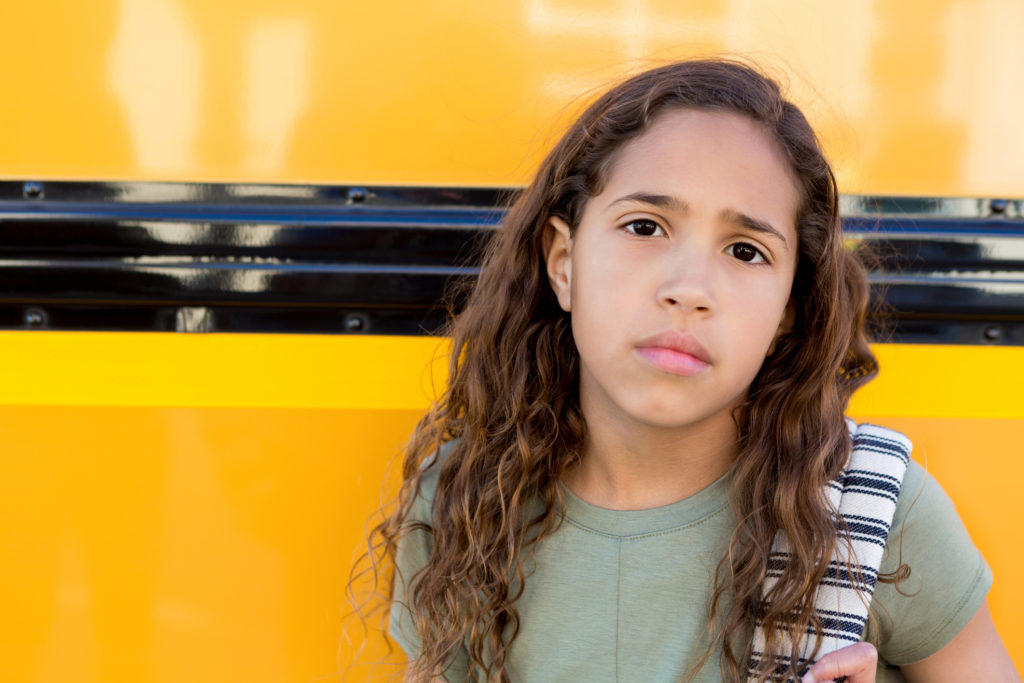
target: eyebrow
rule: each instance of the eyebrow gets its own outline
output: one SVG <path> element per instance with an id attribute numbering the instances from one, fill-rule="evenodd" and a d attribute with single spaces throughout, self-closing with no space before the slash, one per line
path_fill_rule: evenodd
<path id="1" fill-rule="evenodd" d="M 643 192 L 636 192 L 616 199 L 609 203 L 606 209 L 618 203 L 632 202 L 643 203 L 655 206 L 659 208 L 676 211 L 684 211 L 688 208 L 685 202 L 678 198 L 673 196 L 647 193 Z"/>
<path id="2" fill-rule="evenodd" d="M 788 243 L 783 233 L 767 222 L 731 209 L 728 209 L 722 212 L 722 218 L 727 221 L 741 226 L 752 231 L 772 235 L 782 242 L 783 246 L 788 249 Z"/>

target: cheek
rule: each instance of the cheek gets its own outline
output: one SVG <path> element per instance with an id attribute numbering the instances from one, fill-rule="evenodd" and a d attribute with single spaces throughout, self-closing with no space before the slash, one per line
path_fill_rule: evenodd
<path id="1" fill-rule="evenodd" d="M 641 296 L 641 284 L 637 275 L 645 270 L 633 260 L 624 257 L 620 254 L 601 249 L 599 245 L 587 245 L 585 249 L 580 249 L 573 263 L 571 296 L 574 315 L 577 311 L 589 317 L 615 316 L 621 313 Z"/>
<path id="2" fill-rule="evenodd" d="M 599 363 L 609 359 L 617 353 L 628 340 L 630 332 L 635 330 L 635 314 L 640 296 L 635 287 L 635 279 L 629 278 L 627 273 L 606 269 L 600 270 L 574 270 L 571 303 L 571 327 L 577 349 L 585 362 Z"/>
<path id="3" fill-rule="evenodd" d="M 789 284 L 784 282 L 768 283 L 761 282 L 758 286 L 745 288 L 733 293 L 731 305 L 734 306 L 740 320 L 739 325 L 743 330 L 742 334 L 751 346 L 766 353 L 771 344 L 778 334 L 779 328 L 783 324 L 789 302 L 790 290 Z"/>

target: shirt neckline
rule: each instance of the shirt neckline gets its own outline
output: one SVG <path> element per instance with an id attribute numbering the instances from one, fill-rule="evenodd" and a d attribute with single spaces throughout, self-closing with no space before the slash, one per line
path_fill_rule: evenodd
<path id="1" fill-rule="evenodd" d="M 637 536 L 674 530 L 700 522 L 728 505 L 727 489 L 729 476 L 727 473 L 703 489 L 682 500 L 662 506 L 640 510 L 614 510 L 593 505 L 579 498 L 561 483 L 566 503 L 565 518 L 577 525 L 598 533 L 619 537 Z"/>

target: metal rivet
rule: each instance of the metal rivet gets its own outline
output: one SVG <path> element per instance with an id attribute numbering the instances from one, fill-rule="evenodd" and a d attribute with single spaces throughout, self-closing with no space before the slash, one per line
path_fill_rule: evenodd
<path id="1" fill-rule="evenodd" d="M 367 326 L 366 320 L 362 315 L 356 314 L 350 314 L 345 317 L 344 324 L 345 330 L 349 332 L 362 332 Z"/>
<path id="2" fill-rule="evenodd" d="M 23 197 L 31 199 L 43 198 L 43 188 L 41 184 L 37 182 L 25 182 L 23 188 Z"/>
<path id="3" fill-rule="evenodd" d="M 347 195 L 349 203 L 361 203 L 365 201 L 367 197 L 367 191 L 363 188 L 349 188 Z"/>
<path id="4" fill-rule="evenodd" d="M 988 341 L 996 341 L 1000 339 L 1001 335 L 1001 330 L 998 326 L 994 325 L 989 325 L 984 329 L 983 334 L 984 338 Z"/>
<path id="5" fill-rule="evenodd" d="M 36 308 L 28 308 L 24 314 L 24 321 L 27 327 L 37 328 L 44 327 L 47 322 L 47 315 L 42 309 Z"/>
<path id="6" fill-rule="evenodd" d="M 992 214 L 997 214 L 1001 215 L 1006 213 L 1008 206 L 1007 200 L 1003 199 L 992 199 L 990 202 L 990 210 Z"/>

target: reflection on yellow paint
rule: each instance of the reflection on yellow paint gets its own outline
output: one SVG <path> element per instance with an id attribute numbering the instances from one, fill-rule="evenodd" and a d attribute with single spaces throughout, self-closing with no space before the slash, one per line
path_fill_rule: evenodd
<path id="1" fill-rule="evenodd" d="M 1016 112 L 1024 110 L 1024 46 L 1015 29 L 1024 23 L 1024 6 L 1017 0 L 965 0 L 808 3 L 802 0 L 520 0 L 513 2 L 360 3 L 302 0 L 284 7 L 268 0 L 209 2 L 197 0 L 99 0 L 85 4 L 62 0 L 61 21 L 45 18 L 28 2 L 6 8 L 0 39 L 12 67 L 0 72 L 0 89 L 17 95 L 0 115 L 0 177 L 34 177 L 461 185 L 512 185 L 525 182 L 569 116 L 613 81 L 652 65 L 692 56 L 736 54 L 750 57 L 789 83 L 793 98 L 807 110 L 835 161 L 843 192 L 872 194 L 1018 196 L 1024 186 L 1024 136 L 1017 134 Z"/>
<path id="2" fill-rule="evenodd" d="M 245 46 L 246 57 L 245 131 L 247 138 L 245 167 L 258 174 L 272 173 L 282 167 L 285 162 L 294 129 L 301 114 L 308 105 L 310 64 L 307 55 L 312 48 L 310 31 L 301 19 L 261 19 L 250 28 Z"/>
<path id="3" fill-rule="evenodd" d="M 176 0 L 121 0 L 115 36 L 110 45 L 109 58 L 110 85 L 121 105 L 124 123 L 132 142 L 134 161 L 141 173 L 149 177 L 181 174 L 197 166 L 196 135 L 200 124 L 201 52 L 199 41 Z"/>
<path id="4" fill-rule="evenodd" d="M 703 2 L 689 7 L 664 5 L 659 7 L 647 0 L 612 0 L 608 2 L 585 2 L 566 0 L 529 0 L 526 4 L 525 27 L 531 38 L 545 40 L 562 51 L 563 58 L 553 60 L 549 69 L 540 78 L 540 89 L 550 100 L 566 102 L 582 97 L 592 96 L 618 78 L 668 60 L 682 47 L 695 54 L 721 52 L 727 48 L 730 36 L 731 17 L 723 2 Z"/>
<path id="5" fill-rule="evenodd" d="M 1019 72 L 1006 81 L 1008 60 L 1013 60 L 1021 39 L 1020 30 L 1024 23 L 1024 3 L 1008 1 L 980 3 L 960 2 L 950 8 L 944 33 L 946 42 L 945 75 L 941 82 L 941 108 L 946 114 L 959 117 L 965 138 L 962 164 L 959 173 L 963 179 L 975 179 L 980 183 L 998 185 L 1005 178 L 1019 172 L 1018 160 L 1007 158 L 1006 145 L 1010 138 L 1020 137 L 1020 109 L 989 106 L 993 99 L 1007 97 L 1003 92 L 1006 88 L 1021 88 Z M 984 36 L 984 40 L 972 40 L 972 36 Z M 1024 193 L 1024 186 L 1016 194 Z"/>

